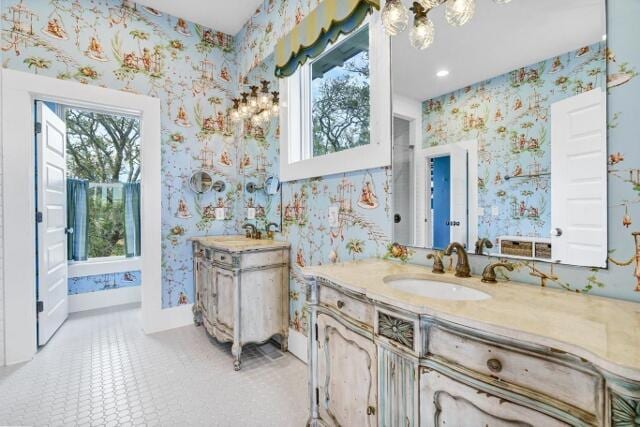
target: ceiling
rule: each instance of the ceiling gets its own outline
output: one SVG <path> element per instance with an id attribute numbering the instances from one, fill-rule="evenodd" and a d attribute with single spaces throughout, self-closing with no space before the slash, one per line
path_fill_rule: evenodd
<path id="1" fill-rule="evenodd" d="M 410 44 L 407 31 L 392 38 L 393 93 L 419 101 L 427 100 L 505 73 L 600 41 L 606 32 L 605 0 L 514 0 L 505 5 L 500 5 L 491 0 L 476 0 L 476 13 L 472 20 L 462 27 L 453 27 L 446 22 L 444 15 L 445 7 L 438 7 L 429 14 L 435 26 L 435 42 L 424 51 L 415 50 Z M 451 73 L 445 78 L 436 78 L 436 73 L 444 68 Z M 408 4 L 410 0 L 402 0 Z"/>
<path id="2" fill-rule="evenodd" d="M 138 3 L 186 20 L 232 35 L 237 34 L 245 23 L 249 20 L 256 10 L 262 5 L 264 0 L 149 0 L 134 0 Z"/>

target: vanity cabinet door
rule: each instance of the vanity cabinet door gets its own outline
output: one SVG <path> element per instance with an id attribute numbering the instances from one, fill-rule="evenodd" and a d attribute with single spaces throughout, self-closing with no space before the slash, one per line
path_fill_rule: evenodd
<path id="1" fill-rule="evenodd" d="M 480 426 L 503 427 L 525 427 L 542 426 L 547 427 L 566 426 L 569 425 L 547 415 L 490 394 L 485 391 L 468 386 L 436 371 L 424 368 L 420 376 L 420 414 L 422 427 L 445 426 Z"/>
<path id="2" fill-rule="evenodd" d="M 210 287 L 208 271 L 209 263 L 201 257 L 198 257 L 195 262 L 196 274 L 196 280 L 197 302 L 198 306 L 202 312 L 203 316 L 207 317 L 208 299 L 208 290 Z"/>
<path id="3" fill-rule="evenodd" d="M 346 427 L 377 426 L 377 374 L 376 347 L 372 340 L 364 337 L 348 329 L 332 317 L 320 313 L 317 318 L 318 334 L 318 392 L 320 417 L 327 425 Z"/>
<path id="4" fill-rule="evenodd" d="M 204 317 L 211 323 L 216 321 L 216 309 L 215 305 L 216 297 L 215 269 L 209 262 L 201 266 L 201 271 L 203 283 L 205 283 L 201 296 L 202 300 L 202 309 Z"/>
<path id="5" fill-rule="evenodd" d="M 233 273 L 227 270 L 216 268 L 215 271 L 215 296 L 216 317 L 218 325 L 226 328 L 230 331 L 232 331 L 234 326 L 234 293 L 235 289 Z"/>

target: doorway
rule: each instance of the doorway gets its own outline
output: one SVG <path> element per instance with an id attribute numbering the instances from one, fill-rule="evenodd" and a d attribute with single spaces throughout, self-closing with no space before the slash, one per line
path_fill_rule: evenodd
<path id="1" fill-rule="evenodd" d="M 2 141 L 2 175 L 11 179 L 3 179 L 3 198 L 12 202 L 3 206 L 4 281 L 4 297 L 12 303 L 4 306 L 4 332 L 5 342 L 4 363 L 8 365 L 30 360 L 37 351 L 37 322 L 35 286 L 36 280 L 36 265 L 34 258 L 37 243 L 34 224 L 35 202 L 35 165 L 34 134 L 35 118 L 33 111 L 35 99 L 90 109 L 104 109 L 117 114 L 140 116 L 142 173 L 141 204 L 141 248 L 144 258 L 141 263 L 141 308 L 142 328 L 146 334 L 188 325 L 192 322 L 191 304 L 162 310 L 162 278 L 161 185 L 161 139 L 160 102 L 157 98 L 12 70 L 2 69 L 1 129 Z"/>
<path id="2" fill-rule="evenodd" d="M 117 114 L 95 108 L 89 109 L 61 103 L 35 101 L 36 205 L 36 276 L 37 338 L 39 346 L 45 345 L 66 319 L 68 313 L 123 304 L 140 302 L 141 229 L 140 205 L 141 197 L 140 119 L 135 115 Z"/>

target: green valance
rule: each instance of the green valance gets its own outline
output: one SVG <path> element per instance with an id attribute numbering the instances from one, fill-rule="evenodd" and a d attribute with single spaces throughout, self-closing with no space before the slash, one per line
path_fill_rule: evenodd
<path id="1" fill-rule="evenodd" d="M 288 34 L 280 39 L 275 48 L 275 56 L 276 64 L 275 75 L 280 78 L 292 75 L 300 65 L 304 64 L 308 58 L 312 58 L 321 54 L 329 43 L 333 43 L 341 34 L 347 34 L 358 28 L 373 7 L 379 9 L 380 0 L 324 0 Z"/>

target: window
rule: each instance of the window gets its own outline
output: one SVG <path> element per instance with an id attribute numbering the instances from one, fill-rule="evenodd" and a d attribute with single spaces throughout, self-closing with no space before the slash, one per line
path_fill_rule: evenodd
<path id="1" fill-rule="evenodd" d="M 370 72 L 369 61 L 369 34 L 367 25 L 322 55 L 311 63 L 311 105 L 313 141 L 313 156 L 315 157 L 356 147 L 369 144 L 370 140 L 370 99 L 369 76 Z"/>
<path id="2" fill-rule="evenodd" d="M 379 21 L 377 14 L 368 17 L 358 29 L 347 35 L 341 36 L 321 54 L 298 68 L 294 74 L 280 81 L 281 105 L 280 125 L 282 130 L 280 139 L 281 149 L 280 173 L 281 182 L 391 165 L 390 43 Z"/>
<path id="3" fill-rule="evenodd" d="M 139 220 L 127 231 L 125 225 L 130 217 L 139 212 L 139 197 L 134 197 L 136 205 L 131 213 L 130 205 L 125 208 L 125 191 L 130 195 L 131 187 L 124 188 L 125 183 L 134 184 L 139 181 L 141 172 L 140 159 L 140 122 L 138 118 L 129 116 L 120 116 L 70 107 L 63 110 L 67 129 L 67 172 L 69 181 L 80 181 L 87 184 L 86 213 L 82 212 L 78 215 L 86 215 L 86 258 L 97 258 L 135 256 L 140 255 L 139 249 L 132 248 L 131 242 L 139 240 Z M 67 208 L 74 209 L 74 205 Z"/>

